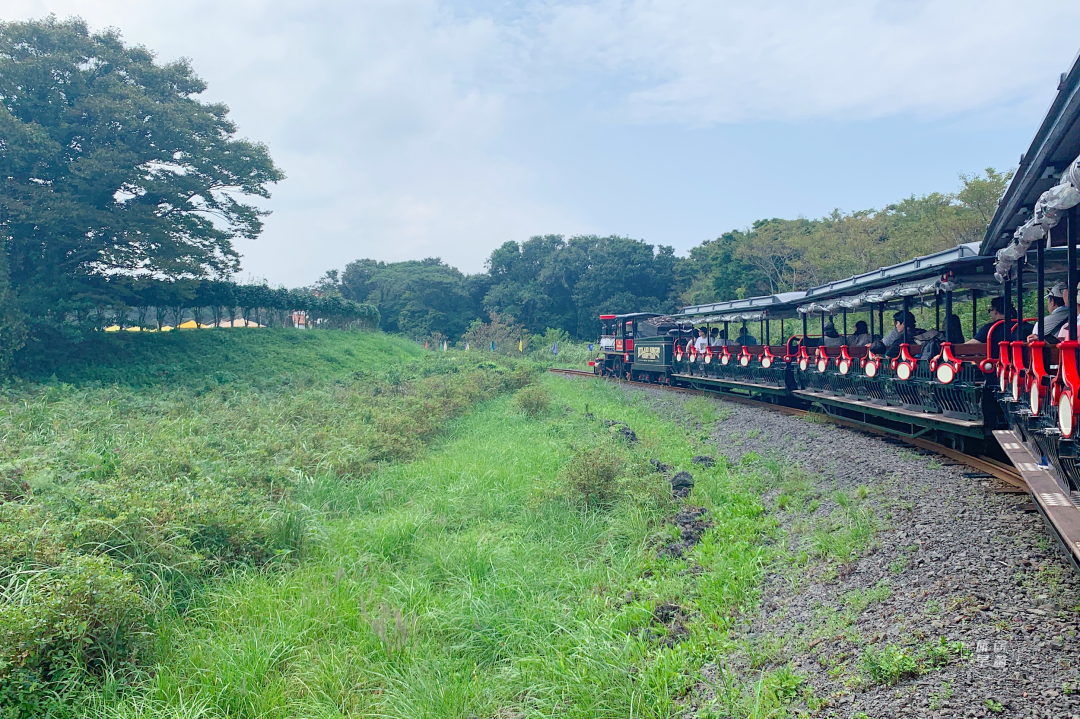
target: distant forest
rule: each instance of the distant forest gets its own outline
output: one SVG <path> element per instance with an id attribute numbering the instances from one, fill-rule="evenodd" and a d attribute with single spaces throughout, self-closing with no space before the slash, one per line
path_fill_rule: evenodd
<path id="1" fill-rule="evenodd" d="M 382 330 L 422 338 L 436 334 L 457 339 L 474 323 L 495 315 L 536 335 L 552 327 L 578 339 L 596 336 L 600 312 L 673 311 L 684 305 L 741 298 L 813 286 L 980 239 L 1012 175 L 988 168 L 981 174 L 961 176 L 958 192 L 912 196 L 882 209 L 845 213 L 838 210 L 821 219 L 761 219 L 745 230 L 732 230 L 693 248 L 687 258 L 676 257 L 672 247 L 621 237 L 544 235 L 522 242 L 508 241 L 492 253 L 482 274 L 466 275 L 438 258 L 392 263 L 360 258 L 341 270 L 329 270 L 313 289 L 321 295 L 339 294 L 344 298 L 377 306 Z"/>

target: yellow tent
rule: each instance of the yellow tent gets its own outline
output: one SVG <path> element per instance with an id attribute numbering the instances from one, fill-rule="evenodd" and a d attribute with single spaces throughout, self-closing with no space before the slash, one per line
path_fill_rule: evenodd
<path id="1" fill-rule="evenodd" d="M 133 332 L 139 332 L 143 331 L 143 328 L 139 326 L 135 326 L 127 328 L 126 327 L 126 331 Z"/>
<path id="2" fill-rule="evenodd" d="M 117 325 L 114 325 L 104 328 L 104 331 L 109 332 L 115 332 L 120 331 L 121 328 Z"/>
<path id="3" fill-rule="evenodd" d="M 173 330 L 174 328 L 173 327 L 168 325 L 163 325 L 165 326 L 162 326 L 160 331 L 164 332 L 168 332 Z"/>
<path id="4" fill-rule="evenodd" d="M 198 327 L 197 323 L 193 320 L 189 320 L 178 325 L 178 329 L 194 329 Z"/>

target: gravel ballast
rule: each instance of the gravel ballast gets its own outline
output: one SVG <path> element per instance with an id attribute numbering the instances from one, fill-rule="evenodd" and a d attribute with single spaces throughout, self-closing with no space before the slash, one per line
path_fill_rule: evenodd
<path id="1" fill-rule="evenodd" d="M 972 469 L 855 430 L 731 402 L 720 402 L 724 419 L 703 430 L 732 471 L 777 471 L 776 480 L 762 495 L 762 503 L 777 519 L 787 559 L 767 568 L 756 610 L 744 617 L 735 635 L 745 649 L 706 665 L 701 682 L 687 698 L 685 718 L 717 715 L 708 712 L 719 664 L 749 681 L 772 668 L 788 666 L 805 679 L 803 695 L 791 707 L 792 715 L 882 719 L 897 717 L 1080 717 L 1080 645 L 1077 640 L 1080 583 L 1025 494 L 996 493 L 994 481 L 963 476 Z M 872 537 L 853 557 L 822 556 L 821 543 L 828 542 L 830 522 L 847 511 L 859 511 L 873 528 Z M 677 416 L 688 395 L 627 384 L 626 393 L 647 396 L 656 409 Z"/>

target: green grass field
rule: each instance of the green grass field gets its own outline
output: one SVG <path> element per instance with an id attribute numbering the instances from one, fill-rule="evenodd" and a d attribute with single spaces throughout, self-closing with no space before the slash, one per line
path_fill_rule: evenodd
<path id="1" fill-rule="evenodd" d="M 698 397 L 683 407 L 694 423 L 659 414 L 611 384 L 541 375 L 537 366 L 474 353 L 426 353 L 415 344 L 378 334 L 205 331 L 178 335 L 95 338 L 99 349 L 42 384 L 21 380 L 4 389 L 0 406 L 0 492 L 0 717 L 563 717 L 675 717 L 706 662 L 719 664 L 736 647 L 728 631 L 754 604 L 760 574 L 775 558 L 775 523 L 757 500 L 766 479 L 747 467 L 690 467 L 691 456 L 704 451 L 700 427 L 717 420 L 718 404 Z M 785 667 L 748 677 L 722 670 L 715 704 L 732 717 L 781 716 L 801 681 Z M 687 555 L 673 559 L 659 550 L 680 535 L 671 519 L 682 506 L 649 458 L 692 471 L 697 482 L 689 503 L 708 509 L 712 526 Z M 603 419 L 629 423 L 640 441 L 629 445 Z"/>
<path id="2" fill-rule="evenodd" d="M 688 557 L 660 559 L 656 549 L 674 536 L 668 520 L 678 509 L 666 480 L 644 461 L 651 457 L 687 470 L 697 447 L 685 429 L 662 419 L 643 405 L 630 405 L 614 386 L 546 377 L 543 383 L 554 402 L 541 417 L 529 418 L 507 396 L 451 423 L 433 451 L 417 462 L 386 467 L 365 483 L 312 482 L 302 497 L 323 516 L 308 560 L 286 572 L 245 573 L 218 584 L 190 611 L 163 628 L 163 652 L 145 685 L 133 696 L 104 695 L 87 713 L 118 717 L 342 717 L 672 716 L 702 664 L 724 654 L 730 622 L 752 602 L 773 522 L 724 466 L 694 470 L 697 483 L 691 501 L 711 510 L 715 525 Z M 768 675 L 757 688 L 732 685 L 730 703 L 751 712 L 777 709 L 785 696 L 782 682 Z M 577 470 L 593 465 L 616 467 L 603 502 L 593 501 Z M 668 646 L 669 628 L 653 619 L 658 604 L 678 604 L 686 636 Z M 628 422 L 641 440 L 631 447 L 586 413 Z M 684 571 L 700 564 L 701 575 Z"/>
<path id="3" fill-rule="evenodd" d="M 80 344 L 97 348 L 63 372 L 64 382 L 16 380 L 0 391 L 0 716 L 40 716 L 108 676 L 126 684 L 141 677 L 159 653 L 160 629 L 170 617 L 186 612 L 216 578 L 240 571 L 283 571 L 300 564 L 319 541 L 320 512 L 300 496 L 312 486 L 366 482 L 383 467 L 417 458 L 453 417 L 528 382 L 533 369 L 474 356 L 425 352 L 412 343 L 373 332 L 223 331 L 97 337 Z"/>

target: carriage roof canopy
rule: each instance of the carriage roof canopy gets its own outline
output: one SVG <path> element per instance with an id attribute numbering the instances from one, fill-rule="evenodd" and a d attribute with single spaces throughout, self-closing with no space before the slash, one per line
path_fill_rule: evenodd
<path id="1" fill-rule="evenodd" d="M 1016 228 L 1031 218 L 1035 203 L 1044 192 L 1057 184 L 1062 173 L 1076 157 L 1080 142 L 1080 56 L 1078 56 L 1069 71 L 1061 75 L 1056 95 L 1027 152 L 1020 156 L 1019 166 L 988 227 L 980 248 L 980 255 L 992 255 L 1008 244 Z"/>

